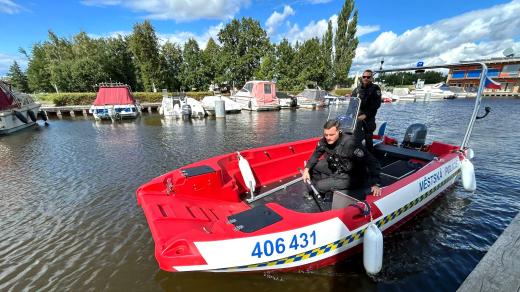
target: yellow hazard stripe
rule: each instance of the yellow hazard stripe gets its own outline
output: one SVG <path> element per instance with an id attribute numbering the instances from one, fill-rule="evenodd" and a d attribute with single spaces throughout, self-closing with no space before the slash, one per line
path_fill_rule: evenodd
<path id="1" fill-rule="evenodd" d="M 245 269 L 250 268 L 269 267 L 301 261 L 326 253 L 330 252 L 361 238 L 364 234 L 366 228 L 364 228 L 343 238 L 333 242 L 313 249 L 308 251 L 287 257 L 276 260 L 253 264 L 227 268 L 223 268 L 218 270 Z M 447 184 L 451 180 L 460 173 L 460 169 L 443 181 L 419 197 L 410 202 L 404 206 L 376 221 L 376 225 L 380 227 L 384 226 L 405 212 L 418 204 Z"/>

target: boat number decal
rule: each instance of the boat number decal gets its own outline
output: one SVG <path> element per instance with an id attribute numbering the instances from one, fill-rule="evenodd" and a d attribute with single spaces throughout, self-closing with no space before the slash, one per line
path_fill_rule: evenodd
<path id="1" fill-rule="evenodd" d="M 260 241 L 256 242 L 252 251 L 251 256 L 261 258 L 264 256 L 268 257 L 274 254 L 283 254 L 287 250 L 291 249 L 296 250 L 307 248 L 307 247 L 316 245 L 316 231 L 313 230 L 311 233 L 306 233 L 294 234 L 289 242 L 285 242 L 284 238 L 278 238 L 274 240 L 270 240 Z"/>

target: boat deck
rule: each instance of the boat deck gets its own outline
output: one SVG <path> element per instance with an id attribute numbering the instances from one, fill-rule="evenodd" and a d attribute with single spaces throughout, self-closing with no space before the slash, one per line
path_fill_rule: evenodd
<path id="1" fill-rule="evenodd" d="M 435 157 L 433 154 L 416 150 L 384 145 L 377 146 L 374 154 L 381 164 L 381 183 L 382 187 L 390 185 L 416 172 Z M 257 200 L 251 203 L 251 207 L 261 206 L 271 202 L 279 204 L 288 209 L 304 213 L 311 213 L 320 212 L 319 208 L 312 196 L 312 190 L 300 180 Z M 346 193 L 352 197 L 362 199 L 366 195 L 370 193 L 370 186 L 365 187 L 357 190 L 340 190 L 341 192 Z M 332 209 L 332 197 L 328 197 L 317 199 L 323 211 Z M 280 181 L 278 184 L 264 188 L 261 193 L 263 193 L 287 183 L 291 180 L 296 178 L 292 177 L 285 181 Z"/>

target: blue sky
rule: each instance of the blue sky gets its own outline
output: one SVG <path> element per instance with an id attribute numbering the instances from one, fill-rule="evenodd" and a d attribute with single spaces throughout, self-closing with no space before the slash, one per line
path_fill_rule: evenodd
<path id="1" fill-rule="evenodd" d="M 326 28 L 328 20 L 335 22 L 344 2 L 327 0 L 261 1 L 239 0 L 152 0 L 70 0 L 66 1 L 0 0 L 0 25 L 5 39 L 0 43 L 0 76 L 5 74 L 15 59 L 25 68 L 28 61 L 17 51 L 21 47 L 29 52 L 33 44 L 47 39 L 47 31 L 51 30 L 63 37 L 71 37 L 82 30 L 94 37 L 112 36 L 118 34 L 130 34 L 133 25 L 146 19 L 151 20 L 160 39 L 181 43 L 193 36 L 203 48 L 210 35 L 216 39 L 218 31 L 232 18 L 251 17 L 259 21 L 274 43 L 286 36 L 292 43 L 317 36 L 321 37 Z M 493 0 L 425 1 L 383 0 L 357 0 L 355 5 L 359 12 L 358 33 L 360 41 L 351 73 L 367 68 L 378 68 L 380 59 L 384 58 L 386 67 L 409 65 L 421 60 L 428 64 L 455 62 L 462 60 L 501 56 L 504 49 L 512 46 L 520 53 L 520 0 L 507 1 Z"/>

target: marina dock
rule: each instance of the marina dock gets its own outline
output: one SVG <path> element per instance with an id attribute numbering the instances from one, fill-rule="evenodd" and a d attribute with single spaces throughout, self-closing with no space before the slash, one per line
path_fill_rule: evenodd
<path id="1" fill-rule="evenodd" d="M 45 111 L 46 115 L 52 117 L 73 116 L 71 117 L 78 116 L 85 116 L 93 115 L 89 111 L 91 105 L 84 105 L 62 106 L 56 106 L 42 105 L 41 110 Z M 148 113 L 157 112 L 161 105 L 160 101 L 155 103 L 141 103 L 142 111 Z"/>
<path id="2" fill-rule="evenodd" d="M 463 292 L 482 291 L 492 291 L 515 292 L 520 291 L 520 213 L 518 213 L 508 226 L 471 273 L 465 280 L 457 291 Z"/>

